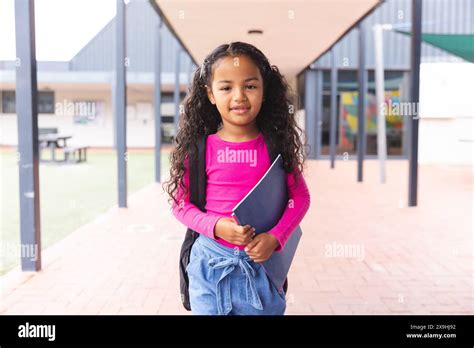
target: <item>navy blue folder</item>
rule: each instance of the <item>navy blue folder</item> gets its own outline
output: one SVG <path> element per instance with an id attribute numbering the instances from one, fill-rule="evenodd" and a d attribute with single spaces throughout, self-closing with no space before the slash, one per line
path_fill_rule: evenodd
<path id="1" fill-rule="evenodd" d="M 249 192 L 233 209 L 233 214 L 240 225 L 250 225 L 255 228 L 257 234 L 269 231 L 278 223 L 288 203 L 288 197 L 286 175 L 283 166 L 283 161 L 280 153 L 265 174 L 253 188 Z M 288 273 L 302 233 L 299 225 L 291 234 L 285 245 L 284 249 L 278 252 L 273 252 L 272 256 L 262 264 L 269 278 L 278 289 L 281 290 Z"/>

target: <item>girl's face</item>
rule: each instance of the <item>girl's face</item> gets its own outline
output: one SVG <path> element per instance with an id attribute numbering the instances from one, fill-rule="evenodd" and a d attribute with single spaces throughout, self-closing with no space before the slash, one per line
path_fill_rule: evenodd
<path id="1" fill-rule="evenodd" d="M 256 122 L 256 118 L 261 108 L 264 93 L 263 88 L 263 80 L 258 68 L 252 60 L 244 55 L 240 55 L 233 57 L 225 57 L 217 61 L 213 66 L 212 83 L 211 88 L 207 87 L 208 97 L 212 104 L 215 104 L 223 120 L 224 125 L 227 123 L 233 126 L 249 126 Z"/>

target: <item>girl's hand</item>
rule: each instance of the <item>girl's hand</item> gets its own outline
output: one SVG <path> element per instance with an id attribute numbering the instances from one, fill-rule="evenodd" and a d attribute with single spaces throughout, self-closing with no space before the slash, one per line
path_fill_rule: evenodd
<path id="1" fill-rule="evenodd" d="M 279 243 L 278 239 L 275 236 L 268 233 L 262 233 L 258 235 L 246 246 L 245 250 L 250 257 L 253 261 L 258 263 L 266 261 L 272 254 L 274 250 L 278 247 Z"/>
<path id="2" fill-rule="evenodd" d="M 248 225 L 242 226 L 238 225 L 234 219 L 227 217 L 223 217 L 218 220 L 215 226 L 214 231 L 214 235 L 236 245 L 245 245 L 249 243 L 255 234 L 255 229 Z"/>

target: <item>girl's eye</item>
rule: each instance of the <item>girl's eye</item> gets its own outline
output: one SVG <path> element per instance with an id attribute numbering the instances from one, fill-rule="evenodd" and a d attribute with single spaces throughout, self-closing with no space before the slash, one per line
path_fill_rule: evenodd
<path id="1" fill-rule="evenodd" d="M 255 89 L 258 87 L 251 85 L 249 85 L 245 87 L 247 87 L 247 88 L 251 89 Z M 224 87 L 222 88 L 221 89 L 221 90 L 226 91 L 227 91 L 231 88 L 229 87 Z"/>

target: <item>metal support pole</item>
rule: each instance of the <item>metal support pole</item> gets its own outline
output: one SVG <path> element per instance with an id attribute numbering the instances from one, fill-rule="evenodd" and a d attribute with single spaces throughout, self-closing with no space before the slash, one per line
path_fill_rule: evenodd
<path id="1" fill-rule="evenodd" d="M 123 0 L 117 0 L 116 21 L 115 33 L 116 37 L 115 58 L 114 102 L 114 112 L 116 119 L 116 139 L 117 145 L 116 150 L 117 154 L 118 174 L 118 206 L 121 208 L 127 207 L 127 173 L 126 121 L 126 59 L 126 42 L 125 5 Z"/>
<path id="2" fill-rule="evenodd" d="M 17 56 L 16 79 L 16 106 L 18 137 L 19 180 L 20 222 L 20 235 L 21 267 L 22 271 L 41 271 L 41 234 L 40 211 L 39 168 L 37 94 L 37 76 L 35 46 L 35 25 L 34 0 L 16 0 L 15 8 L 16 52 Z"/>
<path id="3" fill-rule="evenodd" d="M 332 46 L 331 53 L 331 84 L 330 109 L 331 113 L 330 124 L 330 152 L 331 168 L 334 168 L 335 164 L 336 150 L 336 136 L 337 114 L 337 80 L 338 82 L 337 72 L 335 52 L 335 48 Z"/>
<path id="4" fill-rule="evenodd" d="M 375 59 L 375 72 L 376 92 L 377 114 L 377 150 L 380 168 L 380 179 L 381 183 L 385 183 L 385 161 L 387 156 L 386 141 L 385 109 L 384 100 L 385 99 L 384 92 L 384 77 L 383 54 L 383 31 L 384 29 L 382 25 L 377 24 L 373 27 L 374 35 Z"/>
<path id="5" fill-rule="evenodd" d="M 322 138 L 323 102 L 323 71 L 319 68 L 316 72 L 316 97 L 315 95 L 316 103 L 316 141 L 315 139 L 316 147 L 316 157 L 318 158 L 321 156 Z"/>
<path id="6" fill-rule="evenodd" d="M 180 81 L 179 77 L 180 73 L 180 62 L 181 48 L 178 46 L 176 50 L 175 71 L 175 78 L 174 99 L 175 111 L 174 120 L 174 124 L 175 138 L 174 136 L 175 139 L 178 133 L 179 122 L 180 110 Z"/>
<path id="7" fill-rule="evenodd" d="M 159 21 L 161 22 L 155 27 L 155 78 L 154 82 L 155 86 L 154 94 L 155 116 L 155 182 L 160 183 L 161 181 L 161 145 L 162 141 L 161 132 L 162 125 L 161 118 L 162 120 L 161 111 L 161 74 L 162 64 L 161 59 L 162 55 L 161 42 L 162 21 L 160 17 Z"/>
<path id="8" fill-rule="evenodd" d="M 365 106 L 366 108 L 365 96 L 367 88 L 367 75 L 365 63 L 365 54 L 366 44 L 365 35 L 366 37 L 365 27 L 362 22 L 359 26 L 359 58 L 358 81 L 358 117 L 357 140 L 357 159 L 358 163 L 357 168 L 357 182 L 363 182 L 363 163 L 366 152 L 366 123 Z"/>
<path id="9" fill-rule="evenodd" d="M 187 84 L 190 85 L 192 84 L 193 73 L 193 69 L 194 65 L 192 60 L 190 56 L 188 56 L 189 60 L 188 68 L 187 73 Z"/>
<path id="10" fill-rule="evenodd" d="M 402 80 L 399 87 L 401 92 L 400 97 L 400 102 L 407 103 L 410 99 L 410 76 L 409 72 L 404 72 L 403 75 Z M 403 124 L 402 133 L 403 131 L 401 142 L 402 140 L 402 155 L 408 157 L 408 151 L 409 140 L 408 142 L 409 134 L 409 119 L 402 117 Z"/>
<path id="11" fill-rule="evenodd" d="M 417 107 L 413 108 L 419 111 L 419 86 L 421 43 L 422 4 L 422 0 L 412 0 L 412 26 L 411 49 L 411 75 L 410 94 L 412 105 Z M 419 115 L 414 114 L 410 121 L 410 140 L 409 163 L 409 206 L 417 206 L 417 191 L 418 169 L 418 141 Z"/>
<path id="12" fill-rule="evenodd" d="M 306 141 L 310 149 L 307 155 L 309 159 L 316 159 L 316 144 L 315 140 L 316 128 L 316 111 L 315 107 L 316 83 L 316 72 L 310 68 L 305 71 L 305 129 Z"/>

